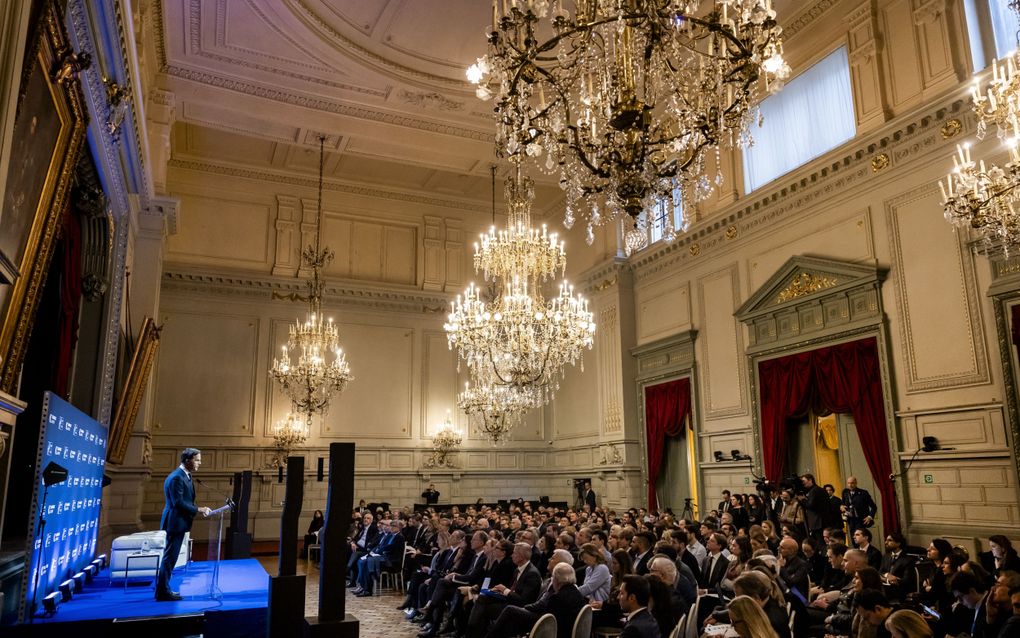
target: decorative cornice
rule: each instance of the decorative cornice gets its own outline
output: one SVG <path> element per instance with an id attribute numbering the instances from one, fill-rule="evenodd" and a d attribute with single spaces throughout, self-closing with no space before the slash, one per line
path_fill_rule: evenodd
<path id="1" fill-rule="evenodd" d="M 820 0 L 795 17 L 783 25 L 783 37 L 787 40 L 791 38 L 823 15 L 830 9 L 839 3 L 840 0 Z"/>
<path id="2" fill-rule="evenodd" d="M 239 178 L 282 183 L 314 189 L 318 186 L 317 179 L 252 168 L 245 168 L 191 160 L 173 159 L 168 162 L 168 167 L 194 171 L 210 174 L 226 175 Z M 479 213 L 485 212 L 480 205 L 469 202 L 421 195 L 333 181 L 324 181 L 323 188 L 328 191 L 435 206 L 441 208 L 462 210 Z"/>
<path id="3" fill-rule="evenodd" d="M 214 273 L 177 269 L 172 265 L 167 265 L 162 278 L 162 291 L 169 293 L 194 293 L 221 296 L 233 296 L 265 301 L 283 301 L 289 304 L 291 295 L 300 295 L 306 293 L 306 282 L 293 278 L 284 278 L 261 277 L 243 274 Z M 415 289 L 364 285 L 348 281 L 327 282 L 323 299 L 328 304 L 343 306 L 355 306 L 418 314 L 438 314 L 446 311 L 453 296 L 437 292 L 425 292 Z"/>
<path id="4" fill-rule="evenodd" d="M 871 162 L 875 155 L 880 152 L 890 155 L 893 165 L 900 166 L 943 148 L 946 142 L 939 131 L 945 120 L 955 118 L 962 121 L 964 132 L 968 133 L 975 128 L 975 121 L 968 101 L 956 91 L 946 100 L 908 118 L 901 118 L 871 137 L 854 141 L 817 162 L 812 162 L 793 174 L 791 180 L 754 193 L 738 201 L 732 210 L 725 211 L 680 237 L 672 243 L 661 242 L 633 257 L 630 263 L 636 278 L 642 279 L 683 262 L 696 259 L 717 247 L 727 250 L 764 230 L 770 229 L 792 217 L 805 206 L 814 205 L 855 188 L 881 180 L 893 179 L 896 175 L 888 171 L 873 172 Z M 739 239 L 727 241 L 725 235 L 727 228 L 737 226 Z"/>
<path id="5" fill-rule="evenodd" d="M 630 267 L 625 259 L 617 258 L 610 258 L 581 273 L 578 277 L 578 288 L 586 294 L 591 295 L 618 285 L 623 277 L 627 276 Z"/>

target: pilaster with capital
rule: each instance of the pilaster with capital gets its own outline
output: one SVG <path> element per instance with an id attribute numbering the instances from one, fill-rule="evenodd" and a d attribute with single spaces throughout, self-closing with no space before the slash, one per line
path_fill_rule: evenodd
<path id="1" fill-rule="evenodd" d="M 171 130 L 176 117 L 176 98 L 174 93 L 159 89 L 152 89 L 147 96 L 146 105 L 146 128 L 148 132 L 148 137 L 153 189 L 156 194 L 167 192 L 167 165 L 171 158 Z"/>
<path id="2" fill-rule="evenodd" d="M 858 133 L 874 129 L 880 126 L 891 117 L 884 77 L 881 70 L 883 51 L 879 36 L 875 0 L 866 0 L 844 17 L 847 27 L 847 39 L 852 91 Z"/>

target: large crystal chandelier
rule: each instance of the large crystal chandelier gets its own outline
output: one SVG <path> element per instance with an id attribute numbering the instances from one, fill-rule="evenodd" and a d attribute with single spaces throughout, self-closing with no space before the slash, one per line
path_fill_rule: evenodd
<path id="1" fill-rule="evenodd" d="M 589 244 L 594 240 L 593 227 L 629 215 L 628 250 L 647 242 L 642 213 L 678 192 L 684 210 L 691 210 L 722 180 L 717 156 L 714 179 L 706 174 L 706 150 L 750 143 L 748 131 L 761 93 L 779 89 L 791 71 L 782 56 L 781 29 L 776 23 L 771 0 L 714 0 L 708 13 L 699 13 L 700 0 L 576 0 L 572 11 L 560 0 L 501 0 L 501 6 L 494 0 L 488 52 L 466 72 L 481 99 L 494 98 L 497 123 L 497 152 L 502 156 L 530 158 L 545 173 L 557 173 L 568 200 L 564 222 L 568 229 L 579 215 L 587 219 Z"/>
<path id="2" fill-rule="evenodd" d="M 1020 218 L 1017 211 L 1020 195 L 1017 189 L 1020 184 L 1020 124 L 1017 119 L 1020 108 L 1020 51 L 1011 54 L 1000 67 L 998 60 L 993 62 L 992 77 L 987 90 L 982 92 L 978 81 L 972 89 L 973 109 L 978 118 L 977 137 L 983 140 L 990 125 L 996 126 L 998 138 L 1008 148 L 1008 160 L 1004 165 L 986 164 L 984 160 L 976 162 L 971 158 L 969 145 L 958 145 L 953 169 L 943 182 L 939 182 L 945 218 L 957 227 L 974 229 L 988 248 L 999 244 L 1007 252 L 1020 243 Z M 1017 3 L 1011 3 L 1011 7 L 1017 9 Z"/>
<path id="3" fill-rule="evenodd" d="M 282 356 L 274 359 L 270 373 L 291 401 L 294 412 L 304 415 L 306 424 L 310 428 L 313 414 L 326 412 L 334 395 L 342 392 L 353 377 L 339 342 L 339 331 L 332 319 L 323 317 L 322 300 L 324 285 L 321 272 L 334 258 L 333 250 L 321 247 L 321 231 L 323 216 L 322 198 L 325 136 L 320 136 L 318 199 L 315 245 L 306 247 L 302 254 L 303 260 L 311 270 L 311 277 L 307 284 L 308 315 L 303 322 L 299 320 L 290 326 L 288 343 L 282 349 Z M 296 363 L 291 357 L 296 352 L 298 356 Z"/>
<path id="4" fill-rule="evenodd" d="M 476 268 L 485 269 L 490 277 L 500 279 L 501 290 L 490 300 L 473 284 L 451 304 L 451 312 L 445 325 L 450 347 L 456 349 L 477 381 L 523 388 L 540 387 L 544 402 L 552 398 L 565 365 L 578 363 L 584 350 L 592 348 L 595 325 L 586 300 L 564 281 L 555 297 L 547 301 L 542 295 L 541 283 L 563 268 L 563 248 L 555 236 L 531 228 L 530 208 L 534 193 L 530 179 L 522 176 L 519 162 L 515 162 L 506 190 L 511 212 L 510 227 L 504 232 L 484 235 L 475 257 Z"/>
<path id="5" fill-rule="evenodd" d="M 522 388 L 494 383 L 491 377 L 476 382 L 474 386 L 465 382 L 465 390 L 458 395 L 458 407 L 468 415 L 478 432 L 483 433 L 495 446 L 504 444 L 510 439 L 510 433 L 529 409 L 541 406 L 544 402 L 544 393 L 541 388 L 530 386 Z"/>

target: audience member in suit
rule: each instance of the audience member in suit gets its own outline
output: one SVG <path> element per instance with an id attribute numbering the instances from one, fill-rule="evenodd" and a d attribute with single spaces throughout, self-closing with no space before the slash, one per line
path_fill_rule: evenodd
<path id="1" fill-rule="evenodd" d="M 997 621 L 990 624 L 987 614 L 987 610 L 990 594 L 989 589 L 985 583 L 970 572 L 961 571 L 953 577 L 950 585 L 953 595 L 960 603 L 956 610 L 962 613 L 955 616 L 956 625 L 950 628 L 950 634 L 968 633 L 972 638 L 996 638 L 999 629 Z"/>
<path id="2" fill-rule="evenodd" d="M 1020 573 L 1010 570 L 1003 570 L 993 584 L 989 593 L 986 606 L 986 622 L 989 627 L 995 627 L 995 636 L 1000 637 L 1008 636 L 1011 632 L 1015 634 L 1020 628 L 1020 620 L 1014 620 L 1014 611 L 1011 592 L 1020 593 Z M 1006 630 L 1009 624 L 1014 625 Z M 1017 600 L 1020 602 L 1020 595 Z"/>
<path id="3" fill-rule="evenodd" d="M 457 531 L 451 532 L 441 531 L 437 536 L 437 543 L 438 551 L 433 555 L 430 565 L 417 568 L 408 579 L 407 596 L 398 609 L 408 610 L 408 618 L 414 618 L 418 613 L 418 608 L 426 603 L 428 599 L 427 581 L 431 578 L 442 577 L 452 564 L 458 545 L 462 544 L 463 532 Z"/>
<path id="4" fill-rule="evenodd" d="M 452 600 L 457 592 L 457 588 L 464 585 L 471 585 L 481 582 L 484 572 L 485 555 L 483 549 L 488 538 L 486 532 L 478 531 L 471 536 L 470 543 L 470 551 L 463 554 L 454 571 L 448 573 L 436 583 L 432 596 L 427 606 L 426 621 L 422 632 L 418 634 L 419 638 L 432 638 L 440 633 L 440 626 L 447 606 Z"/>
<path id="5" fill-rule="evenodd" d="M 877 512 L 877 506 L 870 493 L 863 489 L 859 488 L 856 477 L 850 476 L 846 481 L 847 486 L 842 492 L 842 502 L 841 509 L 850 533 L 862 527 L 870 527 L 874 522 L 874 517 Z"/>
<path id="6" fill-rule="evenodd" d="M 195 516 L 200 513 L 207 517 L 211 511 L 209 507 L 196 507 L 195 502 L 195 490 L 191 475 L 198 470 L 202 462 L 200 450 L 188 447 L 181 452 L 181 464 L 168 475 L 164 482 L 165 505 L 161 517 L 160 529 L 166 531 L 166 538 L 163 555 L 157 580 L 155 596 L 157 601 L 181 601 L 180 593 L 172 591 L 170 583 L 174 566 L 177 561 L 185 536 L 190 531 Z"/>
<path id="7" fill-rule="evenodd" d="M 791 538 L 784 538 L 780 543 L 779 550 L 780 554 L 779 561 L 779 577 L 788 589 L 796 589 L 805 598 L 809 588 L 810 565 L 799 555 L 800 545 L 797 541 Z"/>
<path id="8" fill-rule="evenodd" d="M 489 589 L 497 595 L 482 595 L 476 600 L 469 617 L 466 634 L 468 638 L 479 638 L 487 633 L 491 622 L 497 619 L 507 605 L 522 607 L 534 602 L 538 599 L 542 585 L 542 578 L 538 571 L 530 561 L 531 547 L 525 543 L 519 543 L 512 548 L 511 560 L 515 568 L 513 576 L 509 585 L 498 584 Z"/>
<path id="9" fill-rule="evenodd" d="M 347 567 L 348 587 L 353 588 L 357 587 L 356 576 L 356 566 L 361 557 L 371 552 L 379 541 L 379 530 L 375 524 L 373 513 L 366 512 L 363 516 L 359 527 L 350 543 L 350 556 Z"/>
<path id="10" fill-rule="evenodd" d="M 372 551 L 358 560 L 357 577 L 359 588 L 355 589 L 354 594 L 361 597 L 372 596 L 373 584 L 382 568 L 392 568 L 400 565 L 403 557 L 405 546 L 405 540 L 400 531 L 400 523 L 396 519 L 390 522 L 389 530 L 380 540 Z"/>
<path id="11" fill-rule="evenodd" d="M 650 589 L 648 581 L 638 575 L 629 575 L 624 578 L 618 598 L 621 609 L 627 616 L 620 638 L 659 638 L 661 634 L 658 624 L 648 609 L 650 597 Z"/>
<path id="12" fill-rule="evenodd" d="M 632 542 L 631 547 L 634 553 L 634 573 L 638 575 L 643 575 L 648 573 L 648 563 L 651 559 L 652 553 L 651 549 L 655 542 L 655 538 L 653 534 L 649 532 L 642 532 L 635 535 Z"/>
<path id="13" fill-rule="evenodd" d="M 651 562 L 649 574 L 645 577 L 650 582 L 652 600 L 651 611 L 659 624 L 660 630 L 665 629 L 664 633 L 668 635 L 683 616 L 689 612 L 691 606 L 677 588 L 679 577 L 675 562 L 667 556 L 662 554 L 657 554 Z"/>
<path id="14" fill-rule="evenodd" d="M 440 496 L 440 492 L 435 488 L 434 484 L 430 483 L 428 487 L 421 495 L 426 504 L 431 505 L 437 504 Z"/>
<path id="15" fill-rule="evenodd" d="M 595 512 L 597 506 L 596 503 L 596 493 L 593 491 L 591 483 L 586 481 L 584 485 L 584 489 L 583 498 L 584 504 L 588 506 L 590 512 Z"/>
<path id="16" fill-rule="evenodd" d="M 824 490 L 816 484 L 813 474 L 807 473 L 801 476 L 801 483 L 806 493 L 797 497 L 803 506 L 806 529 L 809 535 L 821 540 L 824 527 L 825 513 L 828 506 L 828 498 Z"/>
<path id="17" fill-rule="evenodd" d="M 875 631 L 873 635 L 877 638 L 891 638 L 891 633 L 885 628 L 885 622 L 895 610 L 881 591 L 874 589 L 864 589 L 855 598 L 855 604 L 860 622 L 874 627 Z"/>
<path id="18" fill-rule="evenodd" d="M 901 532 L 891 532 L 886 536 L 885 543 L 886 551 L 879 570 L 890 586 L 896 600 L 903 600 L 907 594 L 916 591 L 915 558 L 904 551 L 906 544 L 906 539 Z"/>
<path id="19" fill-rule="evenodd" d="M 880 571 L 882 564 L 882 552 L 871 544 L 872 536 L 872 532 L 867 528 L 859 528 L 853 532 L 853 540 L 856 547 L 866 553 L 868 565 Z"/>
<path id="20" fill-rule="evenodd" d="M 548 590 L 534 603 L 521 607 L 512 605 L 505 607 L 488 633 L 486 638 L 507 638 L 528 633 L 540 617 L 547 613 L 553 614 L 557 622 L 557 638 L 571 638 L 574 622 L 579 612 L 587 602 L 576 586 L 574 568 L 566 562 L 558 562 L 553 566 Z"/>
<path id="21" fill-rule="evenodd" d="M 722 499 L 719 504 L 717 510 L 720 514 L 729 511 L 731 504 L 731 492 L 728 490 L 722 490 Z"/>
<path id="22" fill-rule="evenodd" d="M 727 543 L 726 539 L 721 533 L 711 533 L 706 541 L 707 555 L 701 566 L 699 583 L 702 589 L 711 590 L 716 589 L 725 576 L 729 566 L 729 559 L 722 553 Z"/>

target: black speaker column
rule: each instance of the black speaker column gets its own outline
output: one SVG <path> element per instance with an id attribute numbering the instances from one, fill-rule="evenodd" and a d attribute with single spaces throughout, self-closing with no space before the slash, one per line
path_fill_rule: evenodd
<path id="1" fill-rule="evenodd" d="M 228 559 L 236 559 L 251 558 L 251 537 L 247 530 L 249 505 L 251 493 L 252 471 L 235 472 L 233 479 L 233 492 L 232 497 L 236 506 L 231 512 L 230 525 L 227 532 L 226 545 L 226 554 Z"/>
<path id="2" fill-rule="evenodd" d="M 330 443 L 330 449 L 325 524 L 320 534 L 320 578 L 318 616 L 306 617 L 308 636 L 312 638 L 328 637 L 347 638 L 357 638 L 359 634 L 359 620 L 346 612 L 345 596 L 346 569 L 349 552 L 347 536 L 354 504 L 354 469 L 355 447 L 354 443 Z"/>
<path id="3" fill-rule="evenodd" d="M 286 492 L 281 522 L 279 557 L 279 575 L 271 577 L 269 590 L 268 633 L 269 638 L 281 638 L 293 636 L 295 627 L 299 626 L 304 616 L 305 589 L 306 579 L 305 575 L 297 575 L 296 570 L 298 531 L 298 523 L 303 501 L 304 457 L 291 456 L 287 459 Z"/>

